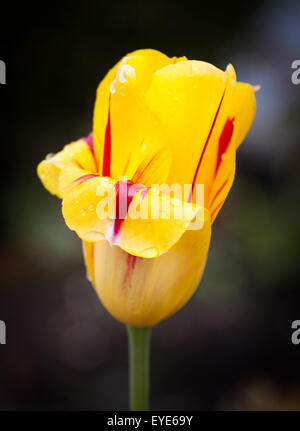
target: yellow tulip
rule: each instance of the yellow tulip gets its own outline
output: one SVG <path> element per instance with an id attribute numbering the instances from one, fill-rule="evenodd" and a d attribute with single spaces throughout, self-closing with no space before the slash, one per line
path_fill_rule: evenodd
<path id="1" fill-rule="evenodd" d="M 196 289 L 204 270 L 211 234 L 211 226 L 223 204 L 234 180 L 236 150 L 248 131 L 255 116 L 255 88 L 248 84 L 237 82 L 233 67 L 229 65 L 224 72 L 208 63 L 180 58 L 170 58 L 156 50 L 140 50 L 127 55 L 110 70 L 98 87 L 94 112 L 93 131 L 90 135 L 66 146 L 56 155 L 48 157 L 38 165 L 38 174 L 45 188 L 62 199 L 62 210 L 66 223 L 83 241 L 84 256 L 88 274 L 102 303 L 114 317 L 125 324 L 140 327 L 152 326 L 176 312 L 186 303 Z M 112 192 L 118 197 L 123 194 L 126 202 L 125 217 L 119 217 L 115 204 L 115 214 L 107 213 L 105 217 L 99 216 L 99 208 L 105 210 Z M 191 185 L 187 200 L 176 194 L 168 197 L 154 185 Z M 132 207 L 156 212 L 157 218 L 134 218 L 129 215 Z M 196 197 L 196 184 L 204 184 L 204 205 L 198 205 Z M 201 212 L 201 229 L 190 230 L 191 224 Z M 163 202 L 173 209 L 168 217 L 164 217 Z M 174 208 L 182 210 L 182 217 L 174 217 Z"/>

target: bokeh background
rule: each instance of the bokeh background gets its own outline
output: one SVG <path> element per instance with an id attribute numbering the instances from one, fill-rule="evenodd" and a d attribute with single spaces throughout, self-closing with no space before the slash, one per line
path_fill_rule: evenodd
<path id="1" fill-rule="evenodd" d="M 1 126 L 1 200 L 0 317 L 7 325 L 7 345 L 0 345 L 0 409 L 127 410 L 127 344 L 125 328 L 106 313 L 86 279 L 79 240 L 65 226 L 60 209 L 60 202 L 45 191 L 36 176 L 36 164 L 48 153 L 57 151 L 65 144 L 90 132 L 96 86 L 107 70 L 123 55 L 138 48 L 156 48 L 168 54 L 210 61 L 222 69 L 231 61 L 237 70 L 238 79 L 263 86 L 257 97 L 257 116 L 252 129 L 238 152 L 236 182 L 215 224 L 206 272 L 200 287 L 193 298 L 180 312 L 154 328 L 152 339 L 152 409 L 237 410 L 300 410 L 300 347 L 291 343 L 291 322 L 300 318 L 299 233 L 300 134 L 300 86 L 291 83 L 291 63 L 300 57 L 300 1 L 256 1 L 239 3 L 183 2 L 153 0 L 124 2 L 53 2 L 39 4 L 7 2 L 1 5 L 0 58 L 7 64 L 7 85 L 0 85 Z"/>

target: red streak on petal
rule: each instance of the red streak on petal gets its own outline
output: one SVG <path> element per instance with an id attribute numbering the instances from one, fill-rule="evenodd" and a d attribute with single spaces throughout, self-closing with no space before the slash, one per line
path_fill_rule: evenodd
<path id="1" fill-rule="evenodd" d="M 116 210 L 114 223 L 113 230 L 113 235 L 114 241 L 118 237 L 122 224 L 124 220 L 127 216 L 129 206 L 136 193 L 142 189 L 143 189 L 143 186 L 134 183 L 130 181 L 120 181 L 115 184 L 116 198 Z"/>
<path id="2" fill-rule="evenodd" d="M 110 175 L 111 154 L 111 128 L 110 111 L 111 99 L 109 98 L 108 114 L 108 118 L 105 133 L 104 145 L 103 160 L 102 172 L 102 176 L 106 176 L 109 177 Z"/>
<path id="3" fill-rule="evenodd" d="M 124 277 L 123 284 L 123 288 L 130 287 L 130 280 L 132 276 L 137 260 L 142 258 L 129 254 L 127 254 L 127 266 L 126 271 Z"/>
<path id="4" fill-rule="evenodd" d="M 125 166 L 123 170 L 123 176 L 126 176 L 126 174 L 129 164 L 130 160 L 129 156 L 126 162 Z"/>
<path id="5" fill-rule="evenodd" d="M 200 157 L 198 162 L 197 167 L 195 172 L 189 197 L 188 202 L 191 202 L 194 188 L 199 170 L 200 166 L 206 150 L 208 144 L 215 125 L 216 123 L 217 118 L 219 114 L 220 110 L 224 97 L 226 88 L 223 93 L 217 110 L 212 124 L 208 135 L 204 146 Z"/>
<path id="6" fill-rule="evenodd" d="M 73 159 L 71 160 L 81 169 L 85 169 L 83 167 L 77 160 Z"/>
<path id="7" fill-rule="evenodd" d="M 77 185 L 81 184 L 87 180 L 98 176 L 99 175 L 93 174 L 86 174 L 84 175 L 80 177 L 79 177 L 72 182 L 77 182 Z"/>
<path id="8" fill-rule="evenodd" d="M 151 165 L 157 157 L 157 153 L 156 152 L 146 164 L 144 167 L 139 166 L 132 178 L 133 178 L 133 181 L 137 182 L 141 181 L 143 176 L 146 171 Z"/>
<path id="9" fill-rule="evenodd" d="M 223 202 L 224 201 L 221 201 L 214 210 L 211 214 L 211 220 L 213 220 L 216 213 L 220 208 L 222 206 Z"/>
<path id="10" fill-rule="evenodd" d="M 225 178 L 227 179 L 225 181 L 217 191 L 214 196 L 211 200 L 211 202 L 210 207 L 212 207 L 216 199 L 221 192 L 225 187 L 229 180 L 229 178 Z"/>
<path id="11" fill-rule="evenodd" d="M 234 122 L 235 118 L 233 117 L 227 119 L 220 136 L 219 138 L 218 155 L 217 154 L 216 172 L 217 172 L 221 163 L 223 154 L 226 152 L 229 146 L 233 134 L 234 126 Z"/>

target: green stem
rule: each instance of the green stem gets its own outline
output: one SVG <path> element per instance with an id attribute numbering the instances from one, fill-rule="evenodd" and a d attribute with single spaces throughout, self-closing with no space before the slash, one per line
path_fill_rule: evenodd
<path id="1" fill-rule="evenodd" d="M 151 327 L 140 328 L 131 326 L 127 326 L 129 345 L 129 372 L 130 376 L 129 380 L 130 390 L 130 409 L 133 411 L 147 411 L 149 408 L 149 368 L 150 362 L 149 358 L 150 354 L 150 341 Z"/>

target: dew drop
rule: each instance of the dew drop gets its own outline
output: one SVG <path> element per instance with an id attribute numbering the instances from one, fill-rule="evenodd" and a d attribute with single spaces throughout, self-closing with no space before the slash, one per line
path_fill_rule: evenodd
<path id="1" fill-rule="evenodd" d="M 124 83 L 128 81 L 128 77 L 130 79 L 135 79 L 135 69 L 131 66 L 123 63 L 125 60 L 126 62 L 125 57 L 122 62 L 123 64 L 120 65 L 113 80 L 110 85 L 110 91 L 113 95 L 116 91 L 116 87 L 117 81 L 118 79 L 120 83 Z"/>
<path id="2" fill-rule="evenodd" d="M 124 64 L 120 66 L 118 75 L 120 83 L 124 83 L 130 79 L 134 79 L 135 77 L 135 70 L 132 66 Z"/>
<path id="3" fill-rule="evenodd" d="M 115 93 L 116 89 L 116 76 L 111 83 L 110 86 L 110 91 L 113 95 Z"/>
<path id="4" fill-rule="evenodd" d="M 198 65 L 194 64 L 192 65 L 192 69 L 195 73 L 199 73 L 199 69 Z"/>
<path id="5" fill-rule="evenodd" d="M 143 257 L 149 257 L 147 258 L 157 257 L 159 254 L 159 249 L 156 247 L 150 247 L 148 248 L 144 250 L 143 249 L 142 255 L 143 253 Z"/>

